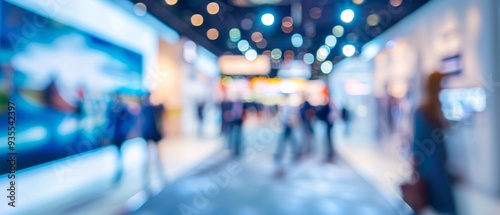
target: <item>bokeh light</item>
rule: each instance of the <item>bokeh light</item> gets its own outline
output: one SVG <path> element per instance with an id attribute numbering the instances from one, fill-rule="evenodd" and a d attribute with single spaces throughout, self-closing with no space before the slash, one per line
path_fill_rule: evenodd
<path id="1" fill-rule="evenodd" d="M 146 14 L 147 10 L 147 8 L 145 4 L 143 3 L 138 3 L 136 4 L 135 4 L 133 9 L 134 13 L 138 16 L 144 16 Z"/>
<path id="2" fill-rule="evenodd" d="M 253 32 L 255 33 L 252 33 L 251 37 L 252 41 L 256 42 L 256 43 L 260 42 L 263 38 L 263 37 L 262 33 L 258 32 Z"/>
<path id="3" fill-rule="evenodd" d="M 274 22 L 275 19 L 273 15 L 269 13 L 265 13 L 267 14 L 262 15 L 261 20 L 263 24 L 267 26 L 271 26 Z"/>
<path id="4" fill-rule="evenodd" d="M 299 34 L 293 34 L 291 38 L 291 42 L 294 47 L 298 47 L 297 48 L 302 46 L 303 44 L 303 37 Z"/>
<path id="5" fill-rule="evenodd" d="M 240 50 L 242 52 L 243 52 L 247 51 L 250 47 L 248 41 L 244 40 L 240 40 L 242 41 L 239 41 L 237 45 L 239 51 Z"/>
<path id="6" fill-rule="evenodd" d="M 200 26 L 202 25 L 204 20 L 202 16 L 199 14 L 194 14 L 191 18 L 191 22 L 193 26 Z"/>
<path id="7" fill-rule="evenodd" d="M 330 35 L 326 37 L 325 40 L 325 44 L 331 48 L 333 48 L 337 43 L 337 38 L 335 36 L 331 35 Z"/>
<path id="8" fill-rule="evenodd" d="M 252 61 L 256 59 L 257 58 L 257 54 L 256 50 L 252 49 L 250 50 L 248 50 L 245 54 L 245 58 L 250 61 Z"/>
<path id="9" fill-rule="evenodd" d="M 355 15 L 354 11 L 350 9 L 347 9 L 342 12 L 340 17 L 343 22 L 348 23 L 352 22 L 355 16 Z"/>
<path id="10" fill-rule="evenodd" d="M 287 28 L 291 28 L 293 25 L 293 18 L 289 16 L 287 16 L 283 18 L 282 21 L 282 26 Z"/>
<path id="11" fill-rule="evenodd" d="M 315 59 L 314 60 L 314 55 L 310 53 L 308 53 L 304 55 L 303 59 L 305 63 L 311 65 L 309 64 L 313 64 Z"/>
<path id="12" fill-rule="evenodd" d="M 344 27 L 340 25 L 336 25 L 332 30 L 332 34 L 336 37 L 338 38 L 343 36 L 344 32 Z"/>
<path id="13" fill-rule="evenodd" d="M 320 47 L 317 51 L 316 58 L 318 61 L 322 61 L 326 60 L 326 59 L 330 53 L 330 48 L 328 46 L 324 45 Z"/>
<path id="14" fill-rule="evenodd" d="M 214 15 L 218 13 L 220 8 L 219 9 L 219 5 L 215 2 L 212 2 L 208 4 L 207 7 L 207 12 L 210 14 Z"/>
<path id="15" fill-rule="evenodd" d="M 369 26 L 375 26 L 379 24 L 380 18 L 377 14 L 372 14 L 368 16 L 366 21 Z"/>
<path id="16" fill-rule="evenodd" d="M 345 45 L 342 50 L 343 54 L 347 57 L 350 57 L 354 55 L 356 51 L 355 47 L 352 45 Z"/>
<path id="17" fill-rule="evenodd" d="M 274 59 L 280 59 L 282 55 L 282 53 L 280 49 L 276 48 L 272 50 L 271 53 L 271 57 Z"/>
<path id="18" fill-rule="evenodd" d="M 239 29 L 237 28 L 232 28 L 229 32 L 229 36 L 231 41 L 236 42 L 240 40 L 241 38 L 241 33 Z"/>
<path id="19" fill-rule="evenodd" d="M 207 37 L 211 40 L 215 40 L 219 37 L 219 33 L 217 29 L 213 28 L 212 28 L 208 30 L 207 33 Z"/>
<path id="20" fill-rule="evenodd" d="M 328 74 L 332 71 L 333 67 L 333 63 L 330 61 L 326 61 L 322 63 L 321 66 L 321 70 L 324 74 Z"/>

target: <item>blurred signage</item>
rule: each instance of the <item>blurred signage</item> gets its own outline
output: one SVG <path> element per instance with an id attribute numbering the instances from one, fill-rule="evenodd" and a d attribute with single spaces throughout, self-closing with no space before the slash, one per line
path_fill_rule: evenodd
<path id="1" fill-rule="evenodd" d="M 278 72 L 277 76 L 283 78 L 300 78 L 309 79 L 311 76 L 311 69 L 310 65 L 304 63 L 303 61 L 299 60 L 292 60 L 294 61 L 289 61 L 283 64 L 281 68 Z"/>
<path id="2" fill-rule="evenodd" d="M 219 57 L 218 63 L 222 74 L 229 75 L 267 75 L 271 68 L 269 57 L 261 55 L 254 60 L 252 61 L 247 60 L 244 56 L 236 55 L 226 55 Z"/>
<path id="3" fill-rule="evenodd" d="M 441 69 L 442 73 L 447 74 L 460 74 L 463 68 L 462 62 L 461 55 L 456 55 L 454 56 L 448 57 L 443 59 L 442 62 Z"/>

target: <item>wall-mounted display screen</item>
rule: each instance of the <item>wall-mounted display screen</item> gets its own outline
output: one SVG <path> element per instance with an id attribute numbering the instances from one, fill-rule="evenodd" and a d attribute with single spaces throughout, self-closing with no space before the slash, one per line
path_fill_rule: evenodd
<path id="1" fill-rule="evenodd" d="M 141 88 L 142 64 L 142 55 L 89 34 L 83 31 L 45 17 L 9 3 L 1 1 L 0 60 L 1 68 L 0 79 L 0 97 L 16 104 L 16 136 L 17 168 L 21 169 L 90 150 L 101 146 L 106 130 L 108 102 L 112 93 L 123 88 L 137 90 Z M 0 102 L 0 119 L 6 119 L 7 111 L 7 102 Z M 0 146 L 0 159 L 6 161 L 7 143 Z M 7 127 L 0 126 L 0 137 L 6 141 Z M 0 168 L 0 174 L 4 173 L 8 168 Z"/>

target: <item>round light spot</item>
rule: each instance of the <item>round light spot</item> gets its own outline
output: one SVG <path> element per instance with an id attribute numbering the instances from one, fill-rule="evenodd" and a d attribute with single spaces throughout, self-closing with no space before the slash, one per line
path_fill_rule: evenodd
<path id="1" fill-rule="evenodd" d="M 147 8 L 145 4 L 143 3 L 138 3 L 136 4 L 135 4 L 133 9 L 134 13 L 138 16 L 144 16 L 146 14 L 147 10 Z"/>
<path id="2" fill-rule="evenodd" d="M 304 55 L 303 59 L 306 64 L 310 64 L 309 65 L 314 63 L 314 55 L 310 53 L 308 53 Z"/>
<path id="3" fill-rule="evenodd" d="M 318 50 L 316 54 L 316 58 L 318 61 L 322 61 L 326 60 L 326 59 L 330 53 L 330 48 L 328 46 L 324 45 L 322 46 L 318 49 Z"/>
<path id="4" fill-rule="evenodd" d="M 280 49 L 276 48 L 272 50 L 271 53 L 271 57 L 274 59 L 280 59 L 282 55 L 282 53 Z"/>
<path id="5" fill-rule="evenodd" d="M 255 33 L 252 33 L 251 37 L 252 41 L 256 42 L 256 43 L 260 42 L 263 38 L 263 37 L 262 33 L 258 32 L 253 32 Z"/>
<path id="6" fill-rule="evenodd" d="M 348 23 L 352 22 L 355 16 L 355 15 L 354 11 L 350 9 L 347 9 L 342 12 L 340 17 L 343 22 Z"/>
<path id="7" fill-rule="evenodd" d="M 356 51 L 355 47 L 352 45 L 345 45 L 342 50 L 343 54 L 347 57 L 350 57 L 354 55 Z"/>
<path id="8" fill-rule="evenodd" d="M 273 15 L 269 13 L 265 13 L 267 14 L 264 14 L 261 18 L 262 23 L 267 26 L 271 26 L 274 22 L 275 19 Z"/>
<path id="9" fill-rule="evenodd" d="M 293 34 L 291 38 L 291 42 L 294 47 L 298 47 L 297 48 L 302 46 L 303 44 L 303 37 L 299 34 Z"/>
<path id="10" fill-rule="evenodd" d="M 219 5 L 215 2 L 212 2 L 208 4 L 207 7 L 207 12 L 212 15 L 214 15 L 218 13 L 220 8 L 219 9 Z"/>
<path id="11" fill-rule="evenodd" d="M 285 16 L 282 20 L 282 26 L 287 28 L 291 28 L 293 24 L 293 20 L 292 17 L 288 16 L 286 18 Z"/>
<path id="12" fill-rule="evenodd" d="M 202 16 L 199 14 L 194 14 L 191 18 L 191 22 L 193 26 L 200 26 L 202 25 L 204 20 Z"/>
<path id="13" fill-rule="evenodd" d="M 332 34 L 336 37 L 338 38 L 343 36 L 344 32 L 344 27 L 340 25 L 336 25 L 332 30 Z"/>
<path id="14" fill-rule="evenodd" d="M 332 71 L 333 67 L 333 63 L 330 61 L 326 61 L 322 63 L 321 66 L 321 70 L 324 74 L 328 74 Z"/>
<path id="15" fill-rule="evenodd" d="M 325 40 L 325 44 L 331 48 L 333 48 L 337 43 L 337 38 L 335 36 L 331 35 L 330 35 L 326 37 Z"/>
<path id="16" fill-rule="evenodd" d="M 236 28 L 232 28 L 229 32 L 229 36 L 231 41 L 236 42 L 240 40 L 241 38 L 241 34 L 240 30 Z"/>
<path id="17" fill-rule="evenodd" d="M 248 41 L 244 40 L 242 40 L 238 42 L 237 46 L 240 51 L 243 52 L 247 51 L 250 47 Z"/>
<path id="18" fill-rule="evenodd" d="M 219 33 L 217 29 L 213 28 L 212 28 L 208 30 L 207 33 L 207 37 L 211 40 L 215 40 L 219 37 Z"/>
<path id="19" fill-rule="evenodd" d="M 256 50 L 252 49 L 248 51 L 245 54 L 245 58 L 250 61 L 252 61 L 256 59 L 257 58 L 257 54 Z"/>
<path id="20" fill-rule="evenodd" d="M 377 14 L 372 14 L 368 16 L 366 21 L 369 26 L 375 26 L 379 24 L 380 18 Z"/>

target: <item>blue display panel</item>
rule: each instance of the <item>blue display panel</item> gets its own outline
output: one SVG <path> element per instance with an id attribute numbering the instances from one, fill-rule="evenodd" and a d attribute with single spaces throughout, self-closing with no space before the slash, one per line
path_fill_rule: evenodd
<path id="1" fill-rule="evenodd" d="M 50 19 L 6 2 L 1 1 L 0 60 L 1 67 L 0 80 L 0 119 L 6 122 L 8 100 L 16 104 L 16 136 L 17 170 L 79 153 L 100 147 L 108 134 L 107 114 L 111 95 L 119 89 L 127 89 L 132 90 L 141 88 L 141 77 L 143 60 L 141 55 L 78 29 Z M 7 144 L 0 144 L 0 159 L 7 159 L 6 154 L 9 150 Z M 0 137 L 6 140 L 7 126 L 1 125 L 0 130 Z M 5 173 L 7 168 L 1 167 L 0 174 Z"/>

